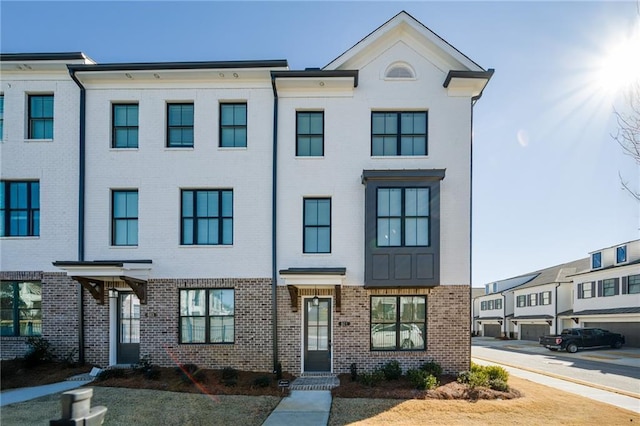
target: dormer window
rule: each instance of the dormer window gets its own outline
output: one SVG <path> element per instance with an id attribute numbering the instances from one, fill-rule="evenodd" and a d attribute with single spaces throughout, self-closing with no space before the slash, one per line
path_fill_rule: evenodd
<path id="1" fill-rule="evenodd" d="M 385 79 L 415 79 L 415 74 L 412 68 L 408 64 L 402 63 L 392 64 L 385 72 Z"/>
<path id="2" fill-rule="evenodd" d="M 602 268 L 602 253 L 600 252 L 596 252 L 591 255 L 591 259 L 592 269 L 598 269 Z"/>
<path id="3" fill-rule="evenodd" d="M 627 262 L 627 247 L 628 246 L 624 245 L 616 248 L 616 264 L 619 264 Z"/>

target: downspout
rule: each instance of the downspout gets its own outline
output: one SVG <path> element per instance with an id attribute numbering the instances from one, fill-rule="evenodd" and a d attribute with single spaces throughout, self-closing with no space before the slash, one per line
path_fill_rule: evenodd
<path id="1" fill-rule="evenodd" d="M 554 325 L 554 334 L 558 334 L 558 289 L 561 284 L 562 283 L 558 283 L 555 288 L 555 306 Z"/>
<path id="2" fill-rule="evenodd" d="M 85 164 L 86 160 L 85 156 L 85 144 L 86 98 L 86 89 L 75 75 L 75 71 L 69 68 L 69 72 L 72 79 L 80 88 L 79 121 L 79 167 L 78 190 L 78 261 L 84 261 L 84 243 L 85 237 L 84 232 L 85 210 Z M 80 365 L 85 363 L 84 342 L 84 324 L 83 289 L 81 285 L 78 285 L 78 357 Z"/>
<path id="3" fill-rule="evenodd" d="M 471 330 L 475 330 L 474 314 L 473 309 L 474 305 L 473 298 L 472 265 L 473 265 L 472 246 L 472 235 L 473 223 L 472 219 L 473 215 L 472 213 L 473 199 L 473 112 L 474 98 L 472 98 L 470 105 L 470 174 L 469 213 L 469 284 L 470 282 L 469 291 L 470 308 L 471 314 L 470 318 L 471 324 Z M 469 333 L 469 349 L 472 345 L 472 332 Z"/>
<path id="4" fill-rule="evenodd" d="M 507 327 L 506 308 L 507 304 L 506 303 L 506 295 L 503 291 L 502 295 L 503 299 L 503 319 L 504 323 L 503 327 L 504 331 L 503 330 L 504 336 L 505 337 L 507 337 Z"/>
<path id="5" fill-rule="evenodd" d="M 275 77 L 272 72 L 271 77 L 272 87 L 274 96 L 273 131 L 272 188 L 272 281 L 272 310 L 273 362 L 273 370 L 275 374 L 278 369 L 278 356 L 277 309 L 277 239 L 277 156 L 278 152 L 277 148 L 278 122 L 278 95 L 275 81 Z"/>

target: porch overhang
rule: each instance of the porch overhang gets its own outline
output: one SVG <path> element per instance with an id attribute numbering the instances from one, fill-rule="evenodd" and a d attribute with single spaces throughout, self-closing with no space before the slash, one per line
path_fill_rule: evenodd
<path id="1" fill-rule="evenodd" d="M 334 268 L 290 268 L 278 271 L 287 288 L 290 296 L 292 312 L 297 312 L 298 308 L 298 300 L 300 295 L 307 293 L 312 289 L 315 296 L 319 291 L 324 293 L 328 291 L 333 293 L 335 300 L 335 307 L 337 312 L 341 312 L 341 289 L 346 273 L 346 268 L 342 267 Z"/>
<path id="2" fill-rule="evenodd" d="M 151 260 L 124 260 L 122 261 L 55 261 L 53 265 L 66 272 L 68 276 L 81 284 L 99 304 L 104 304 L 106 290 L 114 290 L 131 289 L 139 299 L 141 304 L 147 304 L 147 284 L 152 262 Z"/>

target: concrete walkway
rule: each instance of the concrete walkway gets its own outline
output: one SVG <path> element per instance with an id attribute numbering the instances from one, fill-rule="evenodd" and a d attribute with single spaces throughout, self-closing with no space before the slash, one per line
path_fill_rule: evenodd
<path id="1" fill-rule="evenodd" d="M 326 426 L 328 422 L 332 401 L 331 392 L 328 390 L 293 390 L 289 396 L 282 399 L 278 405 L 263 424 L 263 426 L 281 426 L 285 425 L 308 426 Z"/>
<path id="2" fill-rule="evenodd" d="M 69 380 L 62 382 L 54 383 L 40 386 L 12 389 L 4 391 L 0 393 L 0 406 L 4 406 L 10 404 L 22 402 L 48 395 L 60 393 L 80 387 L 91 382 L 93 380 Z"/>

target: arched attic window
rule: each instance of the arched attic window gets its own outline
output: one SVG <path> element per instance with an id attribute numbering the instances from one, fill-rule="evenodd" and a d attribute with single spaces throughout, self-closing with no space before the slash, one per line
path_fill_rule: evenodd
<path id="1" fill-rule="evenodd" d="M 409 65 L 405 63 L 395 63 L 388 67 L 385 73 L 385 79 L 415 79 L 415 73 Z"/>

